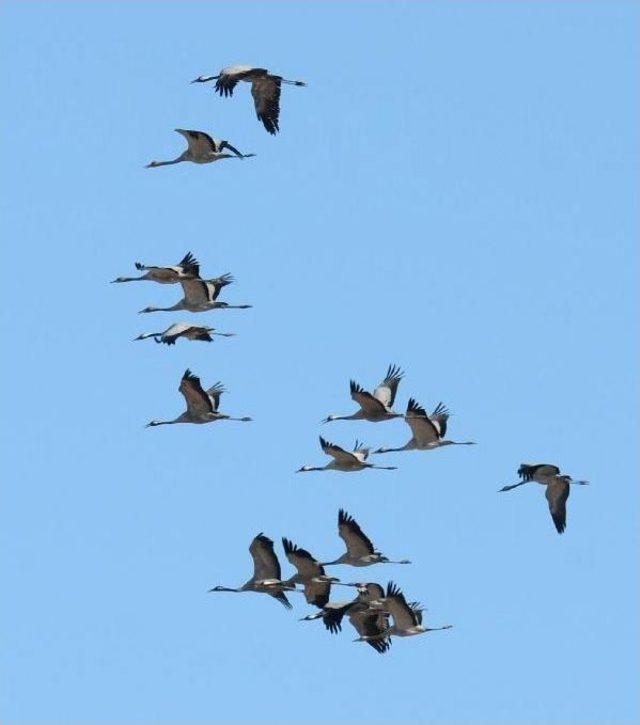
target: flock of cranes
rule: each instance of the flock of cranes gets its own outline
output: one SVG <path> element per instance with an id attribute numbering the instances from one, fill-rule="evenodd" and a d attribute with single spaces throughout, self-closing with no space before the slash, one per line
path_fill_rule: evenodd
<path id="1" fill-rule="evenodd" d="M 388 651 L 393 636 L 408 637 L 431 631 L 449 629 L 451 625 L 432 628 L 423 625 L 423 607 L 417 602 L 408 602 L 399 587 L 390 580 L 385 587 L 375 582 L 344 582 L 326 573 L 325 567 L 339 566 L 366 567 L 377 564 L 410 564 L 408 559 L 391 560 L 375 548 L 353 517 L 341 508 L 338 515 L 338 532 L 347 550 L 334 560 L 322 562 L 286 537 L 281 540 L 285 556 L 296 572 L 284 579 L 273 541 L 261 533 L 254 538 L 249 548 L 253 563 L 253 576 L 240 587 L 214 586 L 210 592 L 255 592 L 267 594 L 289 609 L 293 606 L 287 597 L 297 592 L 303 593 L 306 602 L 319 610 L 303 617 L 303 622 L 321 619 L 329 633 L 340 632 L 345 615 L 358 635 L 355 641 L 366 642 L 380 654 Z M 357 440 L 352 451 L 319 437 L 321 450 L 332 459 L 324 466 L 303 465 L 297 472 L 330 471 L 355 472 L 367 469 L 396 470 L 396 466 L 375 464 L 369 460 L 369 454 L 385 454 L 416 450 L 425 451 L 447 446 L 471 446 L 475 441 L 457 441 L 446 438 L 451 411 L 440 401 L 430 414 L 414 397 L 410 397 L 404 413 L 393 410 L 398 390 L 405 373 L 396 365 L 389 365 L 384 378 L 371 393 L 354 380 L 350 380 L 350 397 L 359 408 L 350 414 L 332 414 L 322 419 L 324 424 L 337 421 L 365 421 L 376 423 L 402 418 L 410 429 L 411 437 L 403 446 L 378 448 L 373 451 Z M 183 294 L 179 301 L 168 307 L 146 306 L 140 313 L 185 311 L 196 313 L 222 309 L 248 309 L 250 304 L 230 304 L 219 299 L 223 290 L 235 280 L 228 272 L 212 279 L 201 276 L 199 262 L 189 251 L 176 265 L 154 266 L 135 263 L 139 276 L 115 278 L 114 283 L 149 281 L 167 285 L 180 284 Z M 232 96 L 239 81 L 250 83 L 257 118 L 271 135 L 279 132 L 281 85 L 305 86 L 304 81 L 292 81 L 261 68 L 238 65 L 225 68 L 217 75 L 199 76 L 192 83 L 215 81 L 215 91 L 222 97 Z M 149 421 L 147 427 L 184 423 L 203 424 L 222 420 L 250 422 L 250 416 L 234 417 L 219 410 L 220 400 L 225 388 L 220 381 L 205 390 L 198 376 L 186 369 L 177 388 L 185 400 L 186 410 L 173 419 Z M 532 481 L 544 485 L 552 520 L 559 534 L 566 529 L 566 507 L 571 485 L 587 485 L 587 481 L 575 481 L 553 464 L 523 464 L 518 468 L 519 482 L 504 487 L 499 491 L 509 491 Z M 243 159 L 254 157 L 255 153 L 242 153 L 227 141 L 197 130 L 175 129 L 187 141 L 187 149 L 173 160 L 149 162 L 147 169 L 188 161 L 203 164 L 229 158 Z M 135 340 L 153 339 L 158 344 L 175 345 L 177 340 L 212 342 L 215 336 L 232 337 L 234 332 L 220 332 L 211 326 L 177 322 L 162 331 L 141 333 Z M 355 598 L 345 601 L 330 600 L 333 586 L 354 588 L 357 592 Z"/>
<path id="2" fill-rule="evenodd" d="M 346 615 L 359 636 L 354 641 L 367 643 L 380 653 L 388 651 L 393 636 L 405 637 L 417 635 L 430 631 L 449 629 L 452 625 L 428 627 L 423 624 L 423 607 L 417 602 L 407 602 L 399 587 L 390 581 L 385 588 L 375 582 L 342 582 L 336 577 L 327 575 L 325 567 L 339 565 L 365 567 L 377 564 L 411 564 L 407 559 L 392 561 L 375 549 L 354 518 L 341 508 L 338 515 L 338 533 L 346 545 L 346 552 L 333 561 L 320 562 L 307 550 L 298 546 L 286 537 L 281 540 L 285 557 L 296 570 L 292 576 L 284 578 L 273 540 L 261 532 L 252 540 L 249 549 L 254 565 L 253 576 L 240 587 L 214 586 L 209 592 L 255 592 L 268 594 L 290 610 L 292 605 L 287 595 L 296 592 L 302 593 L 307 603 L 320 611 L 302 617 L 301 622 L 322 619 L 326 630 L 334 634 L 342 630 L 342 620 Z M 330 600 L 332 586 L 352 587 L 357 591 L 356 598 L 345 601 Z"/>

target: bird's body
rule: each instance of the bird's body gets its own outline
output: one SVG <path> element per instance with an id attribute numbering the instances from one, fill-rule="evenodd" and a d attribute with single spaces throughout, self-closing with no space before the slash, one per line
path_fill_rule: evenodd
<path id="1" fill-rule="evenodd" d="M 117 283 L 136 281 L 151 281 L 163 284 L 175 284 L 183 280 L 195 279 L 199 278 L 199 263 L 189 251 L 178 264 L 173 266 L 148 266 L 138 262 L 134 263 L 137 270 L 146 272 L 142 276 L 136 277 L 119 277 L 111 281 Z"/>
<path id="2" fill-rule="evenodd" d="M 431 628 L 422 624 L 422 607 L 417 603 L 408 603 L 401 591 L 393 582 L 389 582 L 385 596 L 374 603 L 373 608 L 378 607 L 389 614 L 393 622 L 391 626 L 384 632 L 384 636 L 391 636 L 406 637 L 418 635 L 431 631 L 450 629 L 453 625 L 445 625 L 441 627 Z M 363 635 L 357 641 L 371 641 L 372 635 Z"/>
<path id="3" fill-rule="evenodd" d="M 334 459 L 323 467 L 303 466 L 297 472 L 321 471 L 332 470 L 344 472 L 350 472 L 359 471 L 369 468 L 374 468 L 388 470 L 395 470 L 395 467 L 380 466 L 367 462 L 369 453 L 369 449 L 364 447 L 357 440 L 353 451 L 348 451 L 334 444 L 330 443 L 321 436 L 319 439 L 322 450 Z"/>
<path id="4" fill-rule="evenodd" d="M 254 564 L 254 572 L 252 577 L 240 587 L 236 588 L 221 586 L 212 587 L 209 592 L 256 592 L 268 594 L 277 600 L 288 609 L 292 608 L 284 592 L 295 588 L 282 581 L 280 564 L 274 550 L 274 545 L 272 540 L 260 533 L 253 540 L 249 548 Z"/>
<path id="5" fill-rule="evenodd" d="M 226 390 L 219 381 L 206 391 L 202 387 L 200 379 L 187 369 L 181 380 L 179 391 L 185 399 L 187 404 L 187 410 L 175 419 L 163 421 L 159 420 L 152 420 L 146 427 L 184 423 L 203 424 L 221 420 L 230 420 L 246 422 L 251 421 L 250 417 L 235 418 L 218 411 L 220 395 Z"/>
<path id="6" fill-rule="evenodd" d="M 177 303 L 170 307 L 165 308 L 149 306 L 140 311 L 140 313 L 180 311 L 188 311 L 194 313 L 208 311 L 216 309 L 248 309 L 252 305 L 233 305 L 217 300 L 222 288 L 233 282 L 233 276 L 226 274 L 220 277 L 208 280 L 196 279 L 182 280 L 180 283 L 183 290 L 183 298 Z"/>
<path id="7" fill-rule="evenodd" d="M 218 75 L 206 76 L 200 76 L 191 82 L 196 83 L 202 83 L 216 80 L 215 91 L 221 96 L 232 96 L 238 82 L 243 81 L 251 83 L 251 91 L 257 116 L 269 133 L 273 135 L 279 131 L 280 98 L 282 84 L 306 86 L 305 82 L 288 80 L 279 75 L 271 74 L 268 70 L 248 65 L 236 65 L 223 68 Z"/>
<path id="8" fill-rule="evenodd" d="M 324 566 L 343 564 L 358 567 L 364 567 L 380 563 L 410 564 L 410 560 L 391 561 L 380 552 L 375 550 L 371 541 L 364 533 L 354 518 L 341 508 L 338 515 L 338 533 L 345 543 L 347 551 L 334 561 L 324 562 Z"/>
<path id="9" fill-rule="evenodd" d="M 518 474 L 521 480 L 515 484 L 504 486 L 499 492 L 509 491 L 530 482 L 535 482 L 546 486 L 545 496 L 547 500 L 550 512 L 555 528 L 560 535 L 566 528 L 566 505 L 570 492 L 570 485 L 588 485 L 588 481 L 580 480 L 575 481 L 568 475 L 561 475 L 559 466 L 551 464 L 523 464 L 518 468 Z"/>
<path id="10" fill-rule="evenodd" d="M 171 165 L 186 161 L 201 164 L 206 164 L 226 158 L 250 158 L 256 154 L 242 154 L 225 140 L 216 139 L 202 131 L 183 129 L 174 129 L 186 139 L 188 146 L 186 150 L 173 160 L 165 161 L 151 161 L 146 168 L 153 168 L 161 166 Z M 223 149 L 227 149 L 233 153 L 225 153 Z"/>
<path id="11" fill-rule="evenodd" d="M 396 395 L 398 386 L 404 374 L 398 366 L 390 364 L 385 377 L 372 393 L 366 391 L 354 380 L 350 380 L 350 391 L 351 397 L 360 407 L 356 413 L 349 415 L 329 415 L 323 422 L 329 422 L 337 420 L 364 420 L 372 422 L 378 422 L 395 418 L 402 417 L 402 413 L 397 413 L 392 410 Z"/>
<path id="12" fill-rule="evenodd" d="M 178 338 L 211 342 L 213 341 L 213 335 L 223 336 L 227 337 L 236 335 L 233 333 L 225 333 L 216 331 L 214 327 L 200 326 L 194 325 L 184 322 L 180 322 L 172 325 L 162 332 L 148 333 L 144 333 L 135 338 L 136 341 L 150 338 L 154 339 L 156 343 L 163 343 L 167 345 L 174 345 Z"/>
<path id="13" fill-rule="evenodd" d="M 414 398 L 410 398 L 404 418 L 413 433 L 412 438 L 403 446 L 397 448 L 385 447 L 377 449 L 374 453 L 398 452 L 412 450 L 428 450 L 451 445 L 475 445 L 472 441 L 460 442 L 445 439 L 447 424 L 450 414 L 449 410 L 441 403 L 437 405 L 432 414 L 428 415 L 426 411 Z"/>

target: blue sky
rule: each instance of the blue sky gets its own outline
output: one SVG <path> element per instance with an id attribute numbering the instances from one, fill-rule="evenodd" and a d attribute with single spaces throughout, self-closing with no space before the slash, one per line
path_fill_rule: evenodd
<path id="1" fill-rule="evenodd" d="M 634 722 L 640 718 L 638 645 L 637 325 L 639 102 L 637 3 L 4 3 L 2 9 L 3 168 L 4 322 L 5 482 L 2 490 L 3 638 L 0 712 L 4 721 L 231 721 Z M 396 642 L 384 658 L 352 640 L 351 630 L 332 638 L 319 624 L 296 621 L 311 610 L 298 595 L 293 614 L 260 595 L 207 595 L 213 584 L 240 585 L 251 573 L 248 545 L 255 533 L 289 537 L 323 559 L 341 553 L 335 522 L 340 506 L 351 512 L 385 553 L 414 560 L 411 567 L 335 568 L 342 579 L 396 580 L 410 598 L 424 602 L 432 625 L 451 623 L 455 629 Z M 322 416 L 353 411 L 347 381 L 374 386 L 392 361 L 406 369 L 396 407 L 403 409 L 410 394 L 430 409 L 442 399 L 451 409 L 450 437 L 479 442 L 475 447 L 388 456 L 396 472 L 294 474 L 300 464 L 325 462 L 316 440 L 320 431 L 338 444 L 402 445 L 409 437 L 404 422 L 319 424 Z M 145 305 L 174 304 L 180 290 L 154 284 L 108 285 L 110 279 L 133 271 L 133 262 L 170 263 L 193 250 L 208 277 L 230 271 L 238 281 L 226 289 L 226 300 L 253 303 L 253 309 L 193 315 L 136 315 Z M 248 86 L 228 100 L 189 80 L 236 62 L 258 64 L 310 85 L 283 89 L 280 136 L 272 139 L 255 119 Z M 224 409 L 255 422 L 144 429 L 147 420 L 178 415 L 184 408 L 176 386 L 188 366 L 206 382 L 225 381 Z M 593 485 L 571 492 L 566 535 L 556 535 L 539 485 L 497 495 L 522 461 L 551 461 Z M 257 155 L 253 160 L 146 170 L 150 159 L 171 158 L 183 149 L 175 127 L 203 129 Z M 239 335 L 210 345 L 183 342 L 170 349 L 131 339 L 183 318 L 209 323 Z"/>

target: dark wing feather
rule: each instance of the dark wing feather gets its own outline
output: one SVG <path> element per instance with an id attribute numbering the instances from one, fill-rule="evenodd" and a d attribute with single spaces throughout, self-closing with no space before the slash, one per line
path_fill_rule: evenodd
<path id="1" fill-rule="evenodd" d="M 566 525 L 566 505 L 570 492 L 570 484 L 560 478 L 555 478 L 547 484 L 545 495 L 549 505 L 549 509 L 555 526 L 558 533 L 561 534 L 565 531 Z"/>
<path id="2" fill-rule="evenodd" d="M 397 392 L 398 386 L 404 374 L 398 365 L 389 365 L 385 378 L 374 391 L 373 396 L 389 409 L 393 406 Z"/>
<path id="3" fill-rule="evenodd" d="M 188 252 L 178 264 L 177 266 L 181 267 L 184 274 L 192 275 L 194 277 L 199 277 L 199 263 L 196 259 L 191 252 Z"/>
<path id="4" fill-rule="evenodd" d="M 342 509 L 340 509 L 338 519 L 338 529 L 339 535 L 345 543 L 349 552 L 356 556 L 361 556 L 374 553 L 374 547 L 370 539 L 364 533 L 354 518 Z"/>
<path id="5" fill-rule="evenodd" d="M 263 124 L 266 130 L 271 134 L 276 134 L 279 130 L 279 118 L 280 108 L 279 104 L 281 91 L 281 82 L 280 78 L 272 76 L 264 76 L 253 79 L 251 86 L 251 92 L 254 99 L 255 110 L 258 118 Z"/>
<path id="6" fill-rule="evenodd" d="M 191 373 L 188 368 L 183 375 L 179 388 L 179 392 L 184 396 L 189 411 L 202 415 L 213 412 L 213 406 L 209 397 L 202 387 L 200 378 Z"/>

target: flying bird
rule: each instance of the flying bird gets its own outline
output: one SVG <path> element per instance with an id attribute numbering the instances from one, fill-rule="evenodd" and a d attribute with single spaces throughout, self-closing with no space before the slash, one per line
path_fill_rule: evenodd
<path id="1" fill-rule="evenodd" d="M 405 419 L 413 434 L 411 439 L 403 446 L 397 448 L 385 447 L 377 449 L 374 454 L 412 450 L 427 450 L 450 445 L 475 445 L 474 441 L 460 442 L 444 439 L 450 414 L 449 410 L 440 402 L 431 415 L 427 414 L 426 410 L 417 403 L 414 398 L 410 398 L 405 415 Z"/>
<path id="2" fill-rule="evenodd" d="M 218 300 L 221 290 L 233 282 L 233 276 L 226 274 L 217 278 L 208 280 L 198 279 L 180 280 L 183 291 L 183 298 L 171 307 L 161 307 L 149 306 L 139 311 L 141 313 L 179 311 L 200 312 L 218 309 L 249 309 L 252 305 L 232 305 Z"/>
<path id="3" fill-rule="evenodd" d="M 296 568 L 297 573 L 285 582 L 293 586 L 300 583 L 304 588 L 304 593 L 307 603 L 322 608 L 329 600 L 332 582 L 340 582 L 338 578 L 327 576 L 323 567 L 307 550 L 297 546 L 287 538 L 283 538 L 282 542 L 287 560 Z"/>
<path id="4" fill-rule="evenodd" d="M 397 636 L 404 637 L 422 634 L 426 632 L 450 629 L 453 625 L 446 625 L 434 628 L 423 626 L 423 611 L 418 603 L 408 603 L 402 592 L 393 582 L 389 581 L 385 597 L 374 604 L 389 614 L 394 623 L 384 632 L 384 636 Z M 365 634 L 354 641 L 370 641 L 382 635 L 377 634 L 370 635 Z"/>
<path id="5" fill-rule="evenodd" d="M 339 420 L 366 420 L 372 422 L 377 422 L 402 417 L 403 413 L 397 413 L 392 410 L 396 395 L 398 386 L 404 374 L 397 365 L 389 365 L 386 375 L 376 388 L 373 393 L 366 391 L 354 380 L 350 380 L 350 388 L 351 398 L 361 407 L 358 411 L 350 415 L 330 415 L 324 419 L 323 423 Z"/>
<path id="6" fill-rule="evenodd" d="M 574 481 L 569 475 L 561 475 L 559 467 L 552 464 L 522 464 L 518 470 L 518 475 L 521 479 L 520 483 L 504 486 L 499 492 L 509 491 L 530 482 L 536 482 L 546 486 L 545 494 L 553 522 L 558 533 L 562 534 L 566 528 L 566 505 L 570 492 L 570 485 L 588 485 L 589 481 L 581 480 Z"/>
<path id="7" fill-rule="evenodd" d="M 195 340 L 213 342 L 213 335 L 224 336 L 226 337 L 235 336 L 235 333 L 225 333 L 216 331 L 213 327 L 193 325 L 185 322 L 180 322 L 172 325 L 162 332 L 156 332 L 144 333 L 135 338 L 134 341 L 152 338 L 159 344 L 175 345 L 177 339 L 182 337 L 189 340 Z"/>
<path id="8" fill-rule="evenodd" d="M 188 423 L 201 424 L 213 422 L 219 420 L 230 420 L 246 422 L 253 420 L 249 417 L 235 418 L 218 411 L 220 396 L 226 392 L 221 382 L 216 383 L 206 391 L 202 387 L 200 379 L 187 369 L 182 378 L 178 389 L 185 399 L 187 406 L 187 410 L 173 420 L 153 420 L 145 427 L 151 427 L 181 423 Z"/>
<path id="9" fill-rule="evenodd" d="M 366 641 L 378 652 L 382 653 L 388 650 L 391 643 L 390 638 L 385 634 L 389 627 L 388 614 L 380 609 L 384 591 L 380 585 L 375 583 L 363 583 L 352 585 L 357 587 L 359 593 L 355 599 L 347 602 L 329 602 L 318 612 L 305 617 L 300 621 L 308 621 L 321 618 L 327 630 L 334 634 L 342 630 L 342 621 L 345 615 L 361 637 L 366 637 Z"/>
<path id="10" fill-rule="evenodd" d="M 371 541 L 364 533 L 354 518 L 341 508 L 338 515 L 338 533 L 346 545 L 347 551 L 334 561 L 328 562 L 323 562 L 323 566 L 342 564 L 360 567 L 368 566 L 379 563 L 407 564 L 412 563 L 408 560 L 391 561 L 380 552 L 375 550 Z"/>
<path id="11" fill-rule="evenodd" d="M 282 581 L 280 564 L 274 550 L 274 542 L 262 533 L 259 533 L 253 540 L 249 548 L 250 553 L 253 560 L 254 568 L 253 576 L 239 588 L 232 588 L 218 585 L 208 591 L 210 592 L 257 592 L 269 594 L 288 609 L 293 608 L 283 591 L 296 589 Z"/>
<path id="12" fill-rule="evenodd" d="M 257 116 L 269 133 L 273 135 L 279 131 L 280 98 L 282 83 L 299 86 L 306 86 L 306 82 L 288 80 L 278 75 L 271 74 L 268 70 L 247 65 L 237 65 L 223 68 L 218 75 L 200 76 L 192 81 L 192 83 L 203 83 L 216 80 L 215 91 L 222 96 L 232 96 L 235 88 L 239 81 L 249 82 Z"/>
<path id="13" fill-rule="evenodd" d="M 380 466 L 367 462 L 370 449 L 366 448 L 356 440 L 355 446 L 352 452 L 347 451 L 337 445 L 330 443 L 321 436 L 319 437 L 321 448 L 325 453 L 333 458 L 331 462 L 322 467 L 315 467 L 306 465 L 300 468 L 297 472 L 303 472 L 333 470 L 346 472 L 359 471 L 369 468 L 374 468 L 386 470 L 396 470 L 396 467 L 390 466 Z"/>
<path id="14" fill-rule="evenodd" d="M 151 161 L 145 168 L 153 168 L 188 161 L 199 164 L 206 164 L 226 158 L 238 158 L 242 159 L 255 156 L 255 154 L 242 154 L 227 141 L 213 138 L 205 132 L 194 130 L 174 129 L 187 140 L 188 146 L 186 150 L 175 159 L 166 161 Z M 224 153 L 223 149 L 227 149 L 233 153 Z"/>
<path id="15" fill-rule="evenodd" d="M 164 267 L 158 266 L 147 266 L 139 262 L 135 262 L 135 267 L 140 271 L 145 271 L 144 275 L 137 277 L 119 277 L 111 281 L 114 283 L 118 283 L 134 281 L 152 281 L 164 284 L 174 284 L 187 279 L 195 279 L 199 278 L 199 264 L 195 257 L 189 251 L 177 265 Z"/>

